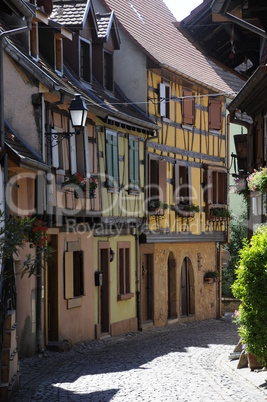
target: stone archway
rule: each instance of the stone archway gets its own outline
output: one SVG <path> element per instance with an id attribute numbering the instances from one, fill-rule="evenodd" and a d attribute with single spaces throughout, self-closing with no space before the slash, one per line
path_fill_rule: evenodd
<path id="1" fill-rule="evenodd" d="M 195 297 L 194 276 L 193 267 L 191 261 L 188 257 L 185 257 L 182 264 L 181 271 L 181 316 L 185 316 L 194 315 L 195 313 Z"/>
<path id="2" fill-rule="evenodd" d="M 177 318 L 178 314 L 177 313 L 177 290 L 176 269 L 176 261 L 172 252 L 170 252 L 168 259 L 168 276 L 167 280 L 168 292 L 168 319 Z"/>

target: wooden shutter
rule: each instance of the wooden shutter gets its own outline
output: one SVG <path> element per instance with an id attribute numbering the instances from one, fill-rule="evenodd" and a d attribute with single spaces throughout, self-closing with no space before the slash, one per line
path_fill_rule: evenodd
<path id="1" fill-rule="evenodd" d="M 68 299 L 72 298 L 74 297 L 73 290 L 73 274 L 74 276 L 73 267 L 73 252 L 65 252 L 65 298 Z"/>
<path id="2" fill-rule="evenodd" d="M 83 295 L 83 252 L 84 251 L 80 250 L 78 251 L 74 251 L 73 254 L 73 287 L 74 297 L 77 296 Z"/>
<path id="3" fill-rule="evenodd" d="M 184 97 L 182 106 L 183 118 L 183 124 L 187 124 L 192 125 L 194 124 L 195 110 L 195 101 L 193 97 L 193 92 L 186 90 L 184 90 L 183 93 L 183 97 Z"/>
<path id="4" fill-rule="evenodd" d="M 213 204 L 213 175 L 211 170 L 207 170 L 206 175 L 207 173 L 207 177 L 206 184 L 207 188 L 205 189 L 206 199 L 207 200 L 205 200 L 208 205 Z"/>
<path id="5" fill-rule="evenodd" d="M 117 187 L 119 186 L 119 181 L 118 164 L 118 142 L 117 135 L 114 135 L 113 138 L 113 148 L 112 146 L 113 152 L 113 172 L 114 182 L 114 186 Z"/>
<path id="6" fill-rule="evenodd" d="M 158 161 L 155 159 L 150 159 L 150 176 L 149 185 L 150 197 L 157 197 L 158 195 Z"/>
<path id="7" fill-rule="evenodd" d="M 210 129 L 219 130 L 221 129 L 222 121 L 222 115 L 221 106 L 221 102 L 217 100 L 211 99 L 209 105 L 209 127 Z"/>
<path id="8" fill-rule="evenodd" d="M 159 200 L 162 202 L 166 202 L 166 193 L 167 175 L 167 165 L 166 161 L 159 161 Z"/>
<path id="9" fill-rule="evenodd" d="M 166 89 L 165 84 L 160 83 L 159 86 L 159 110 L 160 116 L 165 117 L 166 115 Z"/>
<path id="10" fill-rule="evenodd" d="M 227 174 L 224 172 L 218 172 L 218 198 L 217 203 L 226 205 L 227 203 Z"/>
<path id="11" fill-rule="evenodd" d="M 179 175 L 179 168 L 180 166 L 177 162 L 175 165 L 175 183 L 174 200 L 175 204 L 179 204 L 180 200 L 179 184 L 180 180 Z"/>

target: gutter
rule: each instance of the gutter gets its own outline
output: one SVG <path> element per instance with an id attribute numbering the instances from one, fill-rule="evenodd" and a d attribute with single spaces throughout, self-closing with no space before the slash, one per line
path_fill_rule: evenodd
<path id="1" fill-rule="evenodd" d="M 236 23 L 238 25 L 255 33 L 265 38 L 267 38 L 267 33 L 263 30 L 251 24 L 246 21 L 239 18 L 229 13 L 224 11 L 224 8 L 225 0 L 213 0 L 213 2 L 211 6 L 212 12 L 218 14 L 232 22 Z"/>

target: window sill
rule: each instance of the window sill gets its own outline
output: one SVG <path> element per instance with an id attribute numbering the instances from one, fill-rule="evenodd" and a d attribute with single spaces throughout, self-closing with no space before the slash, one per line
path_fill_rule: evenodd
<path id="1" fill-rule="evenodd" d="M 73 309 L 71 308 L 81 307 L 82 303 L 82 297 L 78 297 L 71 299 L 67 299 L 67 309 Z"/>
<path id="2" fill-rule="evenodd" d="M 129 188 L 128 193 L 130 195 L 134 195 L 139 196 L 140 194 L 140 189 L 138 188 L 139 189 Z"/>
<path id="3" fill-rule="evenodd" d="M 114 193 L 119 194 L 120 191 L 118 187 L 108 187 L 107 189 L 109 193 Z"/>
<path id="4" fill-rule="evenodd" d="M 117 296 L 117 300 L 119 301 L 126 300 L 130 299 L 134 297 L 134 293 L 126 293 L 124 294 L 120 294 Z"/>

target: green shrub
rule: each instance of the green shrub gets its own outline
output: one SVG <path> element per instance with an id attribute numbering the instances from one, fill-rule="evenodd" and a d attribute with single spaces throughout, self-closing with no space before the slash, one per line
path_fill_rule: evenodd
<path id="1" fill-rule="evenodd" d="M 238 268 L 236 270 L 236 279 L 232 286 L 233 295 L 242 301 L 239 310 L 239 326 L 238 331 L 240 335 L 242 343 L 246 345 L 247 351 L 255 355 L 260 363 L 267 367 L 267 228 L 262 225 L 255 233 L 249 242 L 244 240 L 243 247 L 240 253 L 240 259 Z"/>

